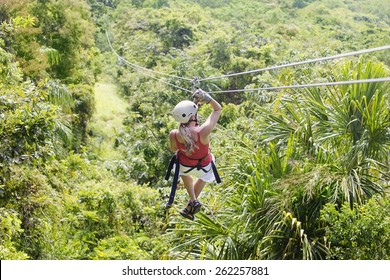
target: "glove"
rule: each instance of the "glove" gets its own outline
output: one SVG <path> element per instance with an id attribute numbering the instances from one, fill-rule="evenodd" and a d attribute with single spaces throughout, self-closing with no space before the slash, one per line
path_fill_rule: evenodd
<path id="1" fill-rule="evenodd" d="M 196 89 L 193 95 L 192 96 L 194 100 L 195 103 L 200 103 L 204 101 L 205 103 L 209 103 L 213 98 L 207 93 L 201 89 Z"/>

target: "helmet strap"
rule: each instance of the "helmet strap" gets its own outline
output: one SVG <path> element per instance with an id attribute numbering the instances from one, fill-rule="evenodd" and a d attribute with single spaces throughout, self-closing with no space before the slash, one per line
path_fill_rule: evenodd
<path id="1" fill-rule="evenodd" d="M 193 120 L 189 120 L 189 122 L 196 122 L 196 126 L 200 125 L 198 123 L 198 115 L 196 112 L 195 117 L 195 119 Z"/>
<path id="2" fill-rule="evenodd" d="M 198 120 L 196 119 L 192 120 L 189 120 L 189 122 L 196 122 L 196 126 L 198 126 Z"/>
<path id="3" fill-rule="evenodd" d="M 181 126 L 185 127 L 186 126 L 191 122 L 196 122 L 196 126 L 200 125 L 198 124 L 198 120 L 197 116 L 198 116 L 196 112 L 195 119 L 191 119 L 186 123 L 181 123 Z"/>

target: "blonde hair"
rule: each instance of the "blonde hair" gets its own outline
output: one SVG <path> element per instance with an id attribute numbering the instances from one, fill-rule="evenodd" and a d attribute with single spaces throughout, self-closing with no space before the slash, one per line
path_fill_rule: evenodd
<path id="1" fill-rule="evenodd" d="M 196 147 L 197 148 L 199 147 L 196 145 L 196 141 L 191 137 L 191 131 L 187 125 L 188 124 L 180 124 L 179 128 L 179 132 L 182 137 L 184 141 L 185 148 L 186 148 L 185 152 L 189 154 L 193 153 Z"/>

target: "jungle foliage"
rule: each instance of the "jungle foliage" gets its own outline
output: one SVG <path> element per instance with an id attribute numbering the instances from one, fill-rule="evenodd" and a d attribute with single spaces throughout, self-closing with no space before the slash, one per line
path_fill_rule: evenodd
<path id="1" fill-rule="evenodd" d="M 170 114 L 175 103 L 189 98 L 193 79 L 234 73 L 386 45 L 390 42 L 390 10 L 379 0 L 285 0 L 281 1 L 219 0 L 212 1 L 192 0 L 25 0 L 19 1 L 1 0 L 0 8 L 0 259 L 390 259 L 390 205 L 388 197 L 390 184 L 390 83 L 373 83 L 275 91 L 267 91 L 267 87 L 296 84 L 390 77 L 390 56 L 388 50 L 326 62 L 203 81 L 198 86 L 208 91 L 260 88 L 265 90 L 213 95 L 223 106 L 222 115 L 212 140 L 212 147 L 223 183 L 207 185 L 201 198 L 204 207 L 193 222 L 184 220 L 177 211 L 186 204 L 187 196 L 183 188 L 178 190 L 174 208 L 164 209 L 171 186 L 164 177 L 171 154 L 168 148 L 168 132 L 177 126 Z M 97 133 L 91 125 L 95 111 L 94 84 L 102 78 L 115 83 L 128 109 L 113 147 L 121 157 L 106 159 L 91 142 Z M 204 104 L 200 109 L 201 120 L 209 114 L 210 108 Z M 117 58 L 107 41 L 121 57 Z"/>

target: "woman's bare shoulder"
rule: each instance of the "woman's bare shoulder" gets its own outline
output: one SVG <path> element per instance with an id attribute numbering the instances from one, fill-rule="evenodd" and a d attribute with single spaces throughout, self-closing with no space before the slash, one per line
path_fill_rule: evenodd
<path id="1" fill-rule="evenodd" d="M 201 127 L 199 127 L 199 134 L 201 143 L 205 145 L 209 143 L 209 133 L 207 133 L 207 131 Z"/>

